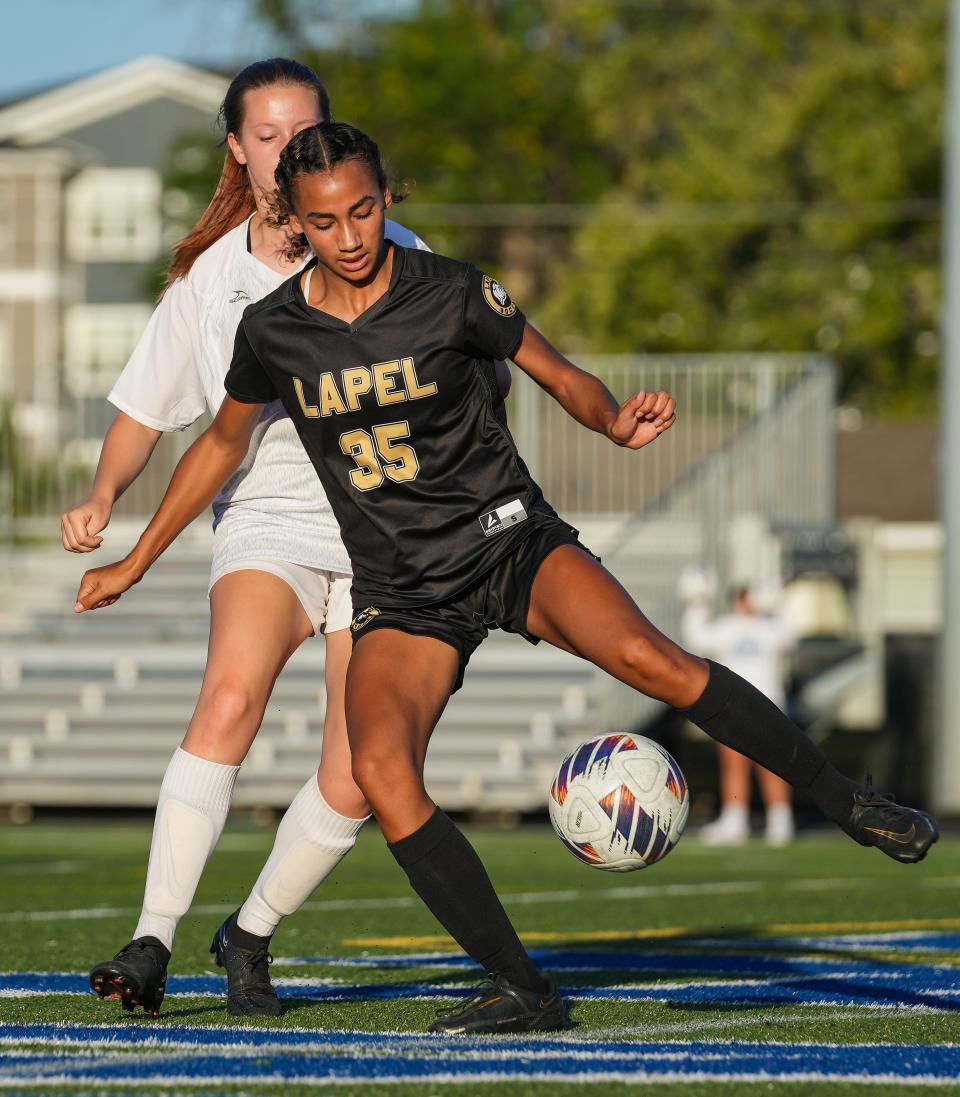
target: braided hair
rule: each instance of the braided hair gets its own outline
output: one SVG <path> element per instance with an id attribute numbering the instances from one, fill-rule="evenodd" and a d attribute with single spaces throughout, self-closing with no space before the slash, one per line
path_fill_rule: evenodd
<path id="1" fill-rule="evenodd" d="M 373 173 L 381 190 L 385 191 L 390 187 L 378 146 L 370 137 L 355 127 L 342 122 L 322 122 L 297 133 L 282 151 L 275 174 L 277 189 L 272 199 L 272 215 L 278 225 L 287 225 L 294 210 L 294 193 L 296 181 L 302 175 L 330 173 L 338 164 L 353 160 L 367 164 Z M 300 257 L 310 248 L 304 234 L 292 234 L 286 256 L 290 261 Z M 393 202 L 401 201 L 406 195 L 391 188 Z"/>

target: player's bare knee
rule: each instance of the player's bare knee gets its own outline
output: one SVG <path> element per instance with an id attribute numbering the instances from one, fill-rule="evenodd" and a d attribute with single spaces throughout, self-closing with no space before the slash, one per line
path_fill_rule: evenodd
<path id="1" fill-rule="evenodd" d="M 247 684 L 232 678 L 227 678 L 217 683 L 205 692 L 194 723 L 200 723 L 205 734 L 216 736 L 230 736 L 259 718 L 259 700 Z"/>
<path id="2" fill-rule="evenodd" d="M 392 796 L 398 789 L 422 780 L 412 760 L 399 753 L 377 747 L 367 748 L 362 747 L 353 751 L 352 762 L 353 779 L 362 795 L 375 812 L 381 800 Z"/>

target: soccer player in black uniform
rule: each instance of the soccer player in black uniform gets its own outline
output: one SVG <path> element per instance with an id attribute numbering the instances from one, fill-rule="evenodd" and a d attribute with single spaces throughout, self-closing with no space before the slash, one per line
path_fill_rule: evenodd
<path id="1" fill-rule="evenodd" d="M 770 701 L 729 669 L 687 653 L 655 629 L 620 585 L 579 542 L 576 531 L 559 519 L 532 480 L 496 407 L 493 360 L 511 358 L 580 422 L 623 447 L 638 449 L 656 440 L 675 420 L 675 403 L 667 392 L 637 393 L 619 405 L 599 380 L 568 362 L 524 318 L 502 287 L 468 264 L 384 244 L 382 219 L 391 199 L 376 146 L 367 136 L 345 124 L 325 123 L 301 132 L 284 149 L 277 172 L 278 193 L 292 227 L 314 247 L 316 262 L 244 313 L 220 414 L 180 462 L 158 512 L 127 559 L 85 574 L 77 600 L 84 609 L 112 604 L 206 505 L 243 457 L 261 405 L 282 398 L 333 506 L 354 568 L 354 649 L 347 676 L 346 707 L 354 777 L 371 805 L 391 851 L 432 913 L 490 978 L 460 1009 L 430 1027 L 448 1033 L 547 1030 L 564 1025 L 564 1005 L 553 983 L 533 966 L 469 842 L 426 794 L 421 773 L 430 736 L 472 653 L 490 628 L 501 628 L 575 652 L 639 690 L 678 708 L 716 740 L 742 752 L 802 790 L 852 837 L 906 863 L 920 860 L 939 835 L 933 819 L 847 780 Z"/>

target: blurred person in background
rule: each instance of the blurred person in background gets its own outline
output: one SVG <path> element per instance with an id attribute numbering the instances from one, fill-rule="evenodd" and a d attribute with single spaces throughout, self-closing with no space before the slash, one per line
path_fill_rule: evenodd
<path id="1" fill-rule="evenodd" d="M 688 589 L 687 602 L 682 621 L 682 635 L 685 644 L 729 666 L 784 711 L 786 707 L 782 659 L 795 644 L 795 634 L 781 613 L 761 612 L 754 595 L 746 585 L 734 589 L 729 614 L 711 620 L 707 588 Z M 751 772 L 755 769 L 766 814 L 765 839 L 771 846 L 785 846 L 791 842 L 795 833 L 791 788 L 785 781 L 740 753 L 718 743 L 721 810 L 717 819 L 700 830 L 700 838 L 705 844 L 718 846 L 743 844 L 748 838 L 750 831 Z"/>
<path id="2" fill-rule="evenodd" d="M 318 773 L 308 778 L 279 825 L 275 846 L 248 900 L 217 932 L 211 951 L 228 972 L 228 1008 L 232 1014 L 276 1015 L 281 1007 L 269 980 L 267 944 L 281 917 L 296 910 L 352 847 L 369 810 L 352 777 L 343 706 L 344 685 L 351 648 L 350 564 L 336 521 L 287 414 L 278 400 L 264 409 L 243 462 L 214 502 L 215 536 L 209 590 L 211 615 L 208 655 L 200 696 L 186 734 L 167 767 L 159 795 L 142 911 L 131 941 L 112 960 L 94 966 L 90 976 L 94 992 L 156 1016 L 160 1008 L 175 931 L 190 905 L 205 866 L 223 831 L 239 768 L 255 738 L 276 679 L 288 659 L 308 637 L 324 632 L 326 700 L 322 757 Z M 186 429 L 205 412 L 217 415 L 243 309 L 278 287 L 310 257 L 289 258 L 290 233 L 271 213 L 274 173 L 281 150 L 296 133 L 330 117 L 329 97 L 317 74 L 296 61 L 278 58 L 252 63 L 231 81 L 221 109 L 227 148 L 222 175 L 211 202 L 190 234 L 177 246 L 162 298 L 108 399 L 119 409 L 107 434 L 89 499 L 61 517 L 64 548 L 81 554 L 98 549 L 116 501 L 143 471 L 162 433 Z M 412 232 L 387 221 L 386 238 L 406 247 L 426 248 Z"/>

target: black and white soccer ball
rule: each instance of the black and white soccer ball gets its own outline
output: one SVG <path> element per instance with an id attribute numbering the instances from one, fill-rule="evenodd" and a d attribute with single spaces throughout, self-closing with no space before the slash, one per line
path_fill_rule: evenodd
<path id="1" fill-rule="evenodd" d="M 663 858 L 679 840 L 685 828 L 690 807 L 686 780 L 672 756 L 654 741 L 638 735 L 614 734 L 586 741 L 563 760 L 550 790 L 549 813 L 554 829 L 566 847 L 582 862 L 598 869 L 621 872 L 644 868 Z"/>

